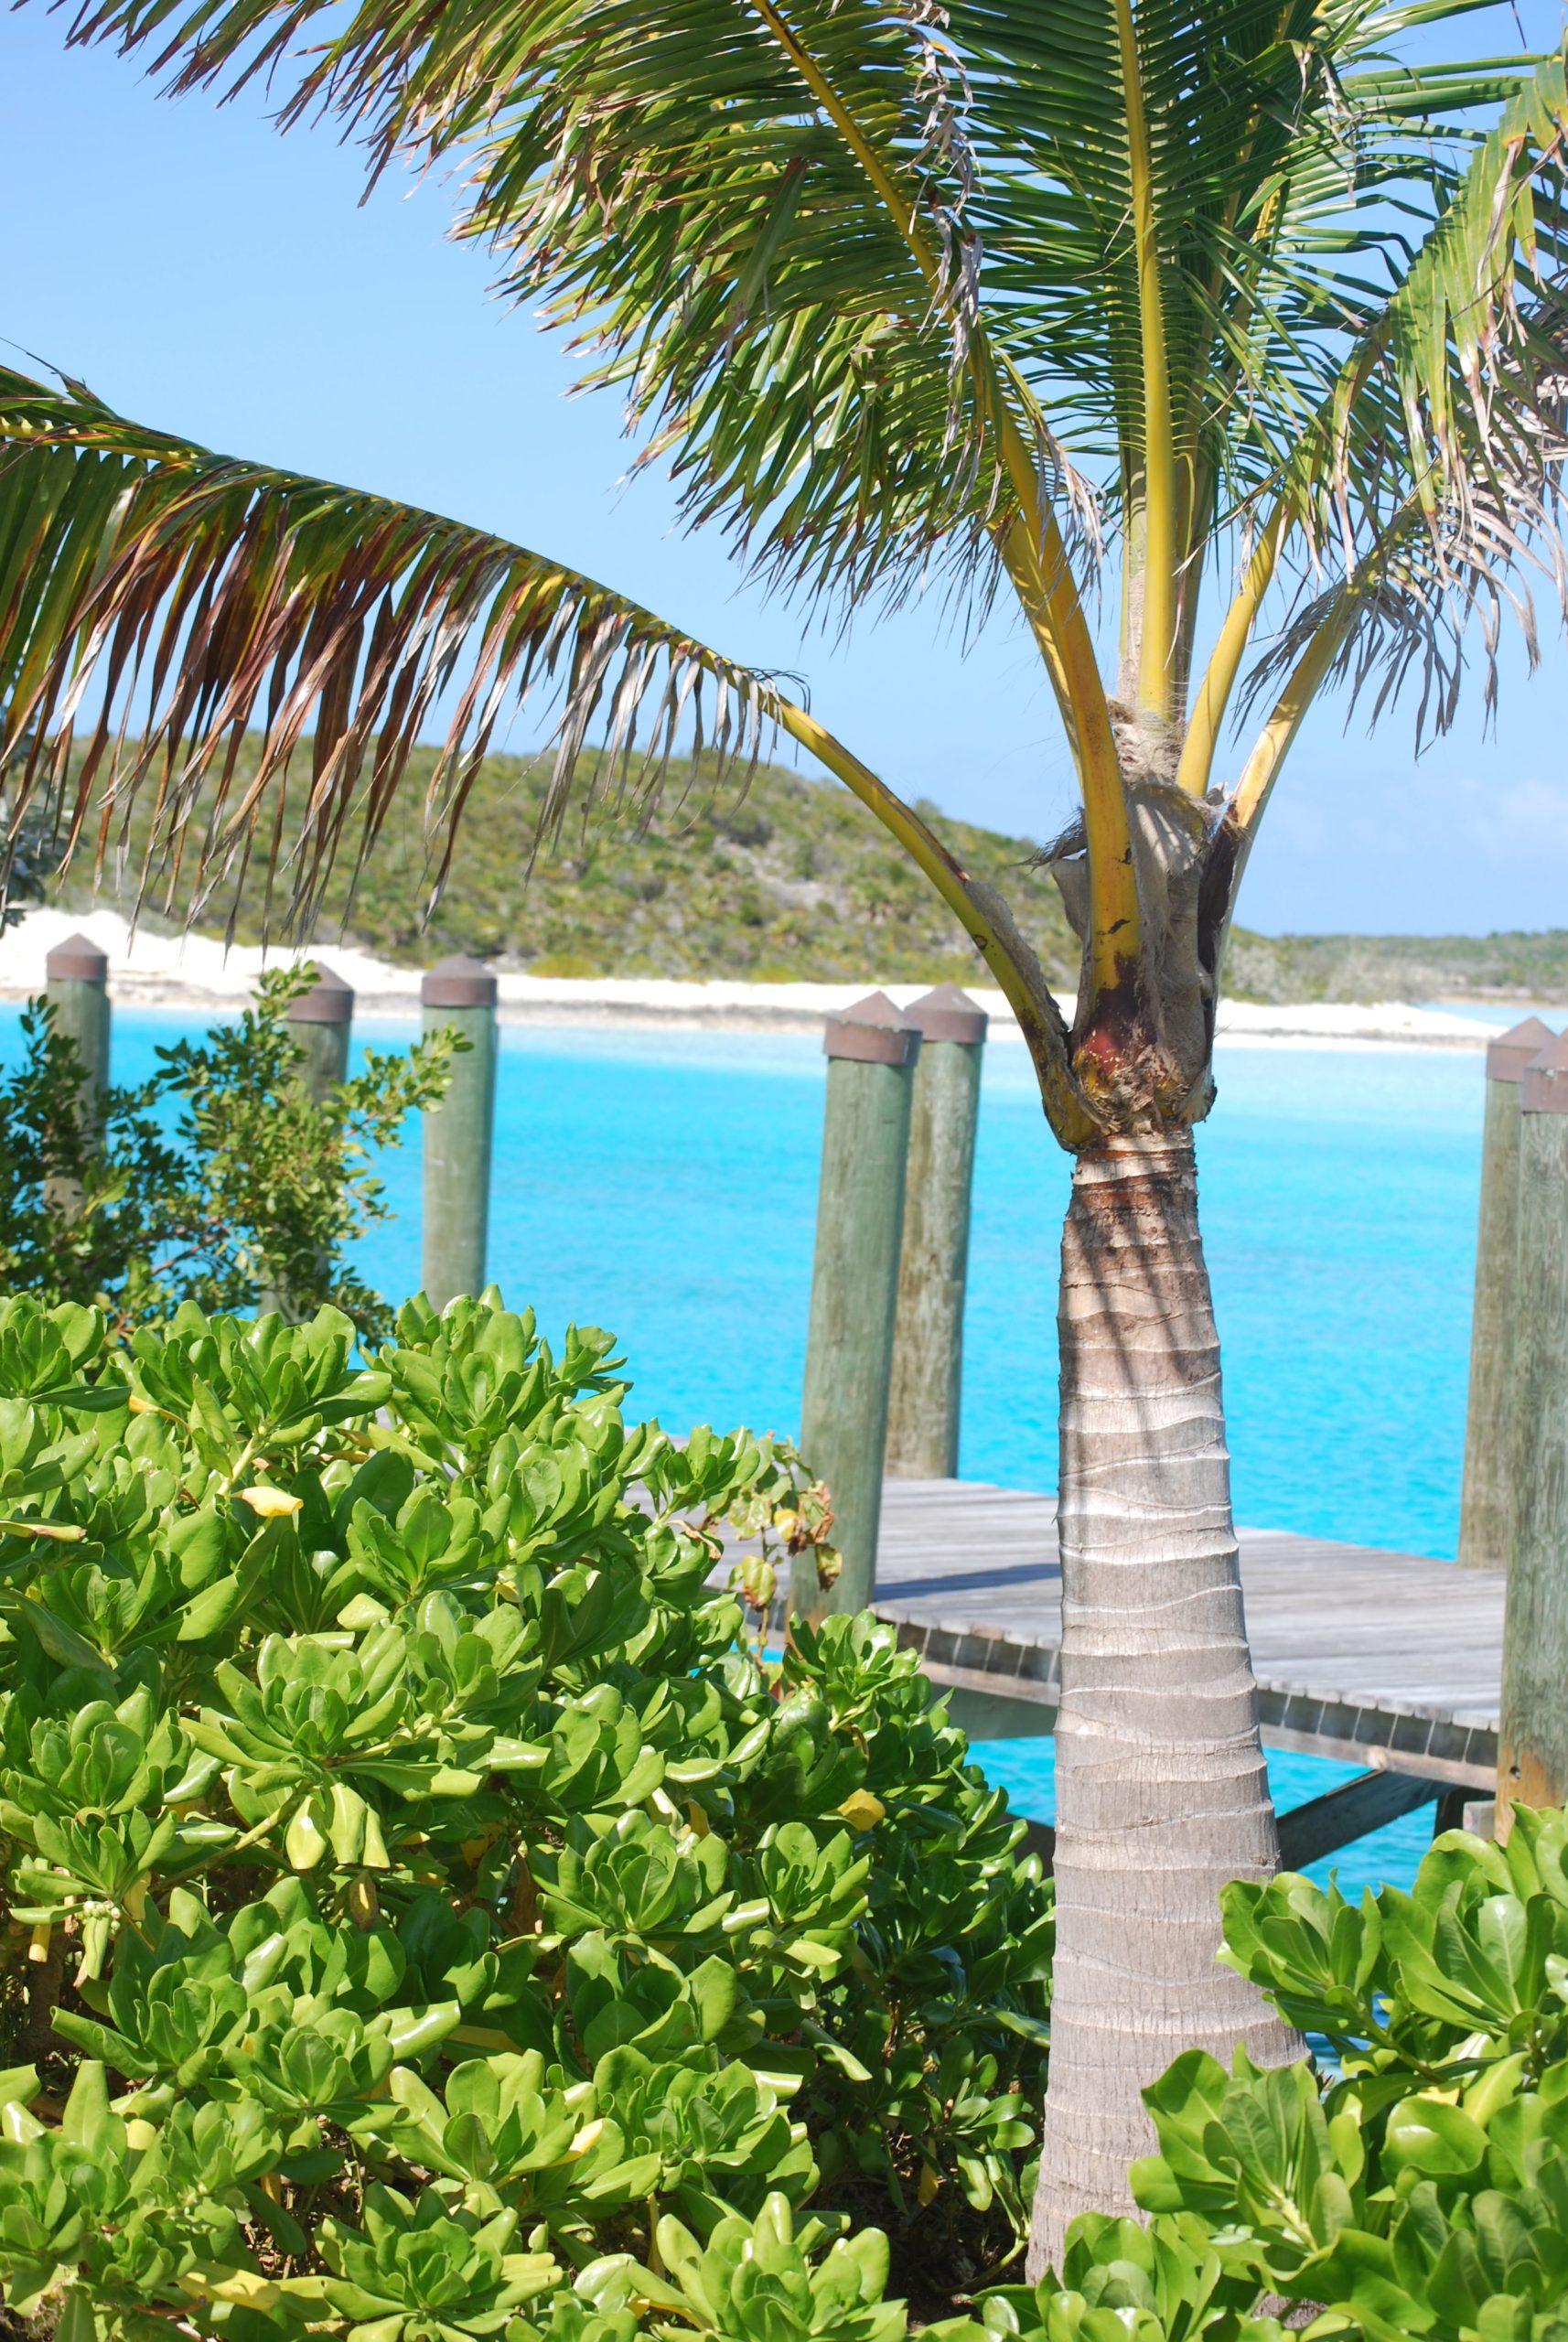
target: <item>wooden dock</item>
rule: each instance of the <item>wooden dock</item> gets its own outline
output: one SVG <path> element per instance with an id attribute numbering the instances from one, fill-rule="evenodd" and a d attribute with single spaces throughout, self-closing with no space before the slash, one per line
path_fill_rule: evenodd
<path id="1" fill-rule="evenodd" d="M 1265 1742 L 1403 1778 L 1411 1804 L 1444 1791 L 1488 1796 L 1495 1787 L 1505 1578 L 1500 1574 L 1273 1531 L 1240 1531 L 1246 1613 Z M 972 1482 L 907 1480 L 885 1484 L 875 1606 L 921 1658 L 932 1681 L 953 1691 L 953 1717 L 976 1739 L 1049 1733 L 1055 1721 L 1060 1640 L 1060 1582 L 1052 1499 Z"/>

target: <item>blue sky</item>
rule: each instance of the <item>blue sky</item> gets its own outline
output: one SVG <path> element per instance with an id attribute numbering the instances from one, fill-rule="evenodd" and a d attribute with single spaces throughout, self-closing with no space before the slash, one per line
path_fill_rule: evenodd
<path id="1" fill-rule="evenodd" d="M 274 133 L 255 93 L 231 106 L 160 99 L 135 66 L 103 53 L 65 49 L 63 19 L 35 5 L 0 20 L 0 332 L 134 414 L 217 446 L 417 501 L 541 548 L 628 591 L 742 658 L 807 676 L 817 713 L 907 796 L 928 795 L 950 812 L 1043 837 L 1059 826 L 1071 801 L 1068 765 L 1034 656 L 1012 625 L 997 620 L 976 646 L 955 638 L 933 604 L 857 627 L 842 641 L 746 584 L 716 539 L 676 534 L 668 491 L 656 477 L 621 485 L 628 457 L 616 401 L 568 398 L 573 369 L 563 347 L 488 297 L 484 258 L 446 242 L 452 190 L 440 181 L 382 189 L 361 207 L 361 164 L 328 132 Z M 1369 740 L 1363 718 L 1325 708 L 1297 746 L 1249 869 L 1240 916 L 1265 930 L 1446 931 L 1568 925 L 1568 657 L 1554 636 L 1533 679 L 1517 653 L 1505 660 L 1502 715 L 1494 737 L 1481 736 L 1478 688 L 1455 731 L 1415 759 L 1409 716 L 1398 709 Z"/>

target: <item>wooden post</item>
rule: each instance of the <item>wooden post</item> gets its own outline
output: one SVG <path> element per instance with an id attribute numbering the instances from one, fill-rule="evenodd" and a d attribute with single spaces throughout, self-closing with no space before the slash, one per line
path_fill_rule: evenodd
<path id="1" fill-rule="evenodd" d="M 1533 1058 L 1521 1082 L 1515 1361 L 1511 1390 L 1515 1425 L 1511 1449 L 1514 1495 L 1505 1618 L 1499 1734 L 1498 1835 L 1506 1839 L 1513 1804 L 1556 1805 L 1568 1800 L 1568 1035 Z"/>
<path id="2" fill-rule="evenodd" d="M 332 1087 L 347 1079 L 354 990 L 327 966 L 317 961 L 316 981 L 311 990 L 295 998 L 287 1008 L 287 1020 L 294 1029 L 293 1037 L 304 1053 L 301 1079 L 309 1096 L 319 1104 Z"/>
<path id="3" fill-rule="evenodd" d="M 1509 1391 L 1516 1319 L 1516 1274 L 1521 1087 L 1528 1063 L 1555 1037 L 1541 1019 L 1530 1016 L 1491 1042 L 1487 1050 L 1480 1195 L 1458 1550 L 1461 1565 L 1497 1569 L 1507 1566 L 1512 1477 L 1509 1451 L 1512 1418 Z"/>
<path id="4" fill-rule="evenodd" d="M 74 1043 L 85 1069 L 81 1101 L 81 1121 L 89 1130 L 98 1123 L 102 1098 L 109 1084 L 111 1047 L 111 1009 L 107 987 L 108 957 L 87 935 L 78 932 L 52 949 L 45 958 L 46 996 L 54 1012 L 53 1030 Z M 81 1209 L 82 1194 L 77 1180 L 61 1177 L 46 1182 L 46 1203 L 50 1210 L 74 1219 Z"/>
<path id="5" fill-rule="evenodd" d="M 110 1080 L 111 1011 L 107 988 L 108 957 L 87 935 L 78 932 L 52 949 L 46 957 L 46 995 L 54 1011 L 54 1030 L 74 1042 L 87 1069 L 84 1106 L 92 1109 Z"/>
<path id="6" fill-rule="evenodd" d="M 302 1088 L 314 1101 L 320 1104 L 332 1088 L 347 1078 L 354 995 L 353 989 L 321 962 L 316 962 L 316 981 L 311 989 L 290 1003 L 286 1015 L 292 1037 L 304 1055 L 298 1076 Z M 256 1312 L 258 1317 L 275 1312 L 292 1323 L 299 1322 L 303 1305 L 281 1286 L 263 1281 L 258 1287 Z"/>
<path id="7" fill-rule="evenodd" d="M 875 1584 L 914 1069 L 920 1047 L 920 1029 L 879 992 L 826 1021 L 823 1047 L 829 1059 L 815 1252 L 803 1392 L 800 1445 L 808 1467 L 828 1484 L 836 1515 L 832 1539 L 842 1556 L 841 1574 L 831 1588 L 822 1589 L 810 1552 L 797 1558 L 790 1591 L 790 1609 L 810 1619 L 865 1607 Z"/>
<path id="8" fill-rule="evenodd" d="M 894 1478 L 955 1478 L 958 1472 L 964 1314 L 973 1167 L 986 1014 L 957 986 L 946 983 L 912 1004 L 905 1014 L 920 1028 L 921 1045 L 913 1083 L 904 1221 L 889 1409 L 886 1472 Z"/>
<path id="9" fill-rule="evenodd" d="M 425 1035 L 450 1027 L 469 1042 L 470 1048 L 453 1057 L 451 1082 L 441 1103 L 423 1117 L 424 1176 L 423 1283 L 427 1299 L 440 1311 L 456 1295 L 478 1295 L 485 1283 L 497 1063 L 496 976 L 478 960 L 457 954 L 444 961 L 423 979 L 421 993 Z"/>

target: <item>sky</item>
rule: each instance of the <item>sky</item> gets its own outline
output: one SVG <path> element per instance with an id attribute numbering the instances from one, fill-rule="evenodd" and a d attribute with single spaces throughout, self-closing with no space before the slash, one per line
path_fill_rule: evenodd
<path id="1" fill-rule="evenodd" d="M 8 361 L 27 371 L 27 354 L 81 379 L 123 412 L 220 448 L 413 501 L 535 547 L 618 586 L 742 660 L 806 677 L 816 714 L 907 798 L 929 797 L 948 813 L 1038 838 L 1054 834 L 1071 810 L 1070 768 L 1034 653 L 1003 612 L 976 643 L 955 634 L 934 599 L 889 618 L 861 618 L 843 639 L 746 582 L 716 533 L 682 534 L 664 480 L 647 472 L 629 484 L 617 399 L 571 397 L 574 363 L 561 342 L 489 296 L 485 257 L 448 241 L 454 190 L 442 179 L 384 186 L 364 205 L 362 162 L 328 130 L 274 131 L 259 91 L 220 109 L 209 98 L 163 99 L 134 62 L 65 47 L 65 19 L 32 3 L 0 17 L 0 330 Z M 1496 731 L 1483 734 L 1478 682 L 1454 732 L 1415 757 L 1411 714 L 1397 708 L 1369 738 L 1363 714 L 1321 708 L 1297 743 L 1248 869 L 1239 917 L 1263 931 L 1462 932 L 1568 925 L 1568 650 L 1551 633 L 1536 675 L 1509 650 Z"/>

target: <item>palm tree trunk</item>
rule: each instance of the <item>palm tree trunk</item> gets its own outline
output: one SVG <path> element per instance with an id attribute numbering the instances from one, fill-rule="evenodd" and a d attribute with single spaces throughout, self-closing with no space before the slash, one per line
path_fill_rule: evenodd
<path id="1" fill-rule="evenodd" d="M 1112 1140 L 1079 1157 L 1064 1232 L 1059 1322 L 1061 1369 L 1059 1532 L 1063 1584 L 1062 1696 L 1056 1733 L 1058 1931 L 1049 2083 L 1029 2268 L 1058 2265 L 1066 2224 L 1080 2210 L 1127 2208 L 1126 2168 L 1154 2143 L 1140 2093 L 1183 2048 L 1200 2045 L 1228 2062 L 1236 2043 L 1266 2065 L 1300 2054 L 1300 2043 L 1240 1978 L 1218 1963 L 1220 1886 L 1230 1878 L 1268 1875 L 1279 1859 L 1243 1618 L 1215 1323 L 1198 1228 L 1192 1133 L 1187 1126 Z"/>

